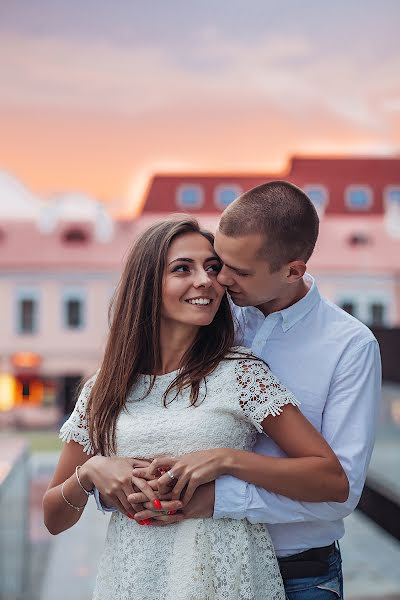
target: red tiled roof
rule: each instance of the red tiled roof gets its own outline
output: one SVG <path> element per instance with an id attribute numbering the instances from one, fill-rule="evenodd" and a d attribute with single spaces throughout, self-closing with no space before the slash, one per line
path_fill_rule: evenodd
<path id="1" fill-rule="evenodd" d="M 195 214 L 218 213 L 222 211 L 216 206 L 214 197 L 217 186 L 224 184 L 237 186 L 244 191 L 271 180 L 280 179 L 285 179 L 303 188 L 311 184 L 320 184 L 326 187 L 329 192 L 328 214 L 348 214 L 344 202 L 344 193 L 347 186 L 360 184 L 370 186 L 374 195 L 374 202 L 368 214 L 382 214 L 383 210 L 382 198 L 384 189 L 387 185 L 395 185 L 400 186 L 400 158 L 323 158 L 293 157 L 287 172 L 278 174 L 264 173 L 237 175 L 239 174 L 179 174 L 169 175 L 161 174 L 154 176 L 149 186 L 148 194 L 144 204 L 143 213 L 175 212 L 179 210 L 176 200 L 176 193 L 179 186 L 183 184 L 201 185 L 204 193 L 204 203 L 201 208 L 191 211 Z"/>

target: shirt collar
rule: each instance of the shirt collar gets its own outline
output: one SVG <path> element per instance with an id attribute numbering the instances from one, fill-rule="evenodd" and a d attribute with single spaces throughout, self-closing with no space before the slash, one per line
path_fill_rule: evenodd
<path id="1" fill-rule="evenodd" d="M 292 326 L 305 317 L 320 299 L 321 297 L 314 278 L 310 274 L 306 273 L 304 276 L 305 281 L 310 287 L 310 288 L 306 295 L 293 305 L 277 312 L 281 314 L 282 320 L 282 328 L 284 332 L 288 331 Z"/>
<path id="2" fill-rule="evenodd" d="M 245 314 L 248 316 L 252 316 L 258 319 L 275 319 L 280 316 L 284 333 L 304 317 L 314 306 L 320 299 L 320 294 L 314 278 L 310 274 L 306 273 L 304 276 L 306 283 L 310 286 L 309 290 L 305 296 L 293 305 L 281 310 L 270 314 L 265 317 L 259 309 L 255 307 L 245 307 Z"/>

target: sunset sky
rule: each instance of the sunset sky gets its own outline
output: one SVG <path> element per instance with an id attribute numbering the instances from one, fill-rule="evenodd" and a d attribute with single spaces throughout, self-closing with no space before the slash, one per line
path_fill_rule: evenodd
<path id="1" fill-rule="evenodd" d="M 45 197 L 56 192 L 80 191 L 129 209 L 136 202 L 137 194 L 152 171 L 276 172 L 283 168 L 292 154 L 351 154 L 400 155 L 400 2 L 396 0 L 209 0 L 173 0 L 154 2 L 94 0 L 0 0 L 0 169 L 20 179 L 32 192 Z"/>

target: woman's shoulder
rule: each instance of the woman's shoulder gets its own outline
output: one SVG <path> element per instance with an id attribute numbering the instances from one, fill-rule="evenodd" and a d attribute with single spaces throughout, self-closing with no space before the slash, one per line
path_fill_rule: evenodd
<path id="1" fill-rule="evenodd" d="M 231 347 L 225 358 L 230 359 L 234 358 L 239 359 L 241 358 L 246 359 L 252 359 L 250 358 L 256 359 L 257 357 L 255 356 L 250 348 L 244 346 L 238 345 L 239 346 L 235 346 Z"/>
<path id="2" fill-rule="evenodd" d="M 237 379 L 244 372 L 253 373 L 264 373 L 269 371 L 268 365 L 261 359 L 254 354 L 251 349 L 243 346 L 234 346 L 229 351 L 219 365 L 218 369 L 219 373 L 229 373 L 233 379 Z"/>

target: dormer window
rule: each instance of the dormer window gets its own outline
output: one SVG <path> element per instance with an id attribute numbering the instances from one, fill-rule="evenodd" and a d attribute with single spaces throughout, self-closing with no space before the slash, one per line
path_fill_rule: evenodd
<path id="1" fill-rule="evenodd" d="M 194 210 L 198 209 L 202 207 L 204 203 L 204 194 L 203 189 L 200 185 L 190 184 L 185 184 L 178 187 L 176 195 L 176 202 L 178 207 L 183 210 Z"/>
<path id="2" fill-rule="evenodd" d="M 388 210 L 395 209 L 400 210 L 400 186 L 391 185 L 387 186 L 384 192 L 384 201 L 385 209 Z"/>
<path id="3" fill-rule="evenodd" d="M 348 209 L 354 211 L 366 211 L 372 206 L 373 202 L 373 193 L 370 187 L 365 185 L 352 185 L 348 186 L 345 192 L 345 203 Z"/>
<path id="4" fill-rule="evenodd" d="M 314 205 L 319 215 L 323 214 L 328 204 L 329 198 L 328 192 L 327 188 L 323 185 L 319 184 L 309 184 L 303 187 L 304 191 Z"/>
<path id="5" fill-rule="evenodd" d="M 216 187 L 214 196 L 214 200 L 215 204 L 218 209 L 223 210 L 235 200 L 239 196 L 242 194 L 242 190 L 239 185 L 231 184 L 226 185 L 221 185 Z"/>
<path id="6" fill-rule="evenodd" d="M 70 244 L 78 245 L 87 243 L 89 240 L 89 236 L 87 232 L 83 229 L 76 227 L 67 230 L 63 232 L 62 237 L 63 242 Z"/>

